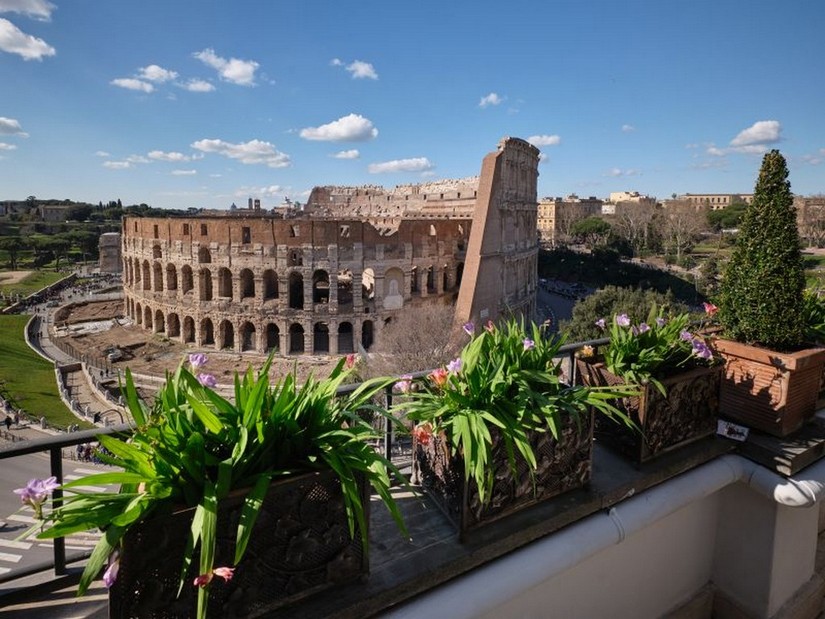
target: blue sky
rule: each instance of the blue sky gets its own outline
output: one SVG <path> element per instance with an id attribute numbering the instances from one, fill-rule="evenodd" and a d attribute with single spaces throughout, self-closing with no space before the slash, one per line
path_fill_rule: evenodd
<path id="1" fill-rule="evenodd" d="M 825 192 L 825 74 L 821 38 L 825 23 L 825 3 L 817 1 L 713 0 L 588 1 L 530 0 L 455 2 L 321 1 L 59 0 L 0 0 L 0 199 L 52 198 L 149 204 L 167 208 L 244 206 L 248 197 L 260 197 L 266 207 L 279 204 L 285 196 L 303 202 L 314 184 L 395 184 L 477 175 L 483 158 L 505 134 L 532 140 L 543 152 L 538 195 L 607 195 L 610 191 L 634 190 L 664 198 L 672 193 L 751 192 L 764 150 L 778 147 L 788 159 L 793 192 L 804 195 Z"/>

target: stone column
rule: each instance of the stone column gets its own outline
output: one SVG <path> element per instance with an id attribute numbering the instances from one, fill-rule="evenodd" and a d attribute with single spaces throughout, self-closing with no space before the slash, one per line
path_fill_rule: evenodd
<path id="1" fill-rule="evenodd" d="M 256 274 L 253 279 L 254 283 L 254 306 L 260 308 L 263 304 L 263 278 L 261 274 Z"/>
<path id="2" fill-rule="evenodd" d="M 383 309 L 384 289 L 384 275 L 383 273 L 380 275 L 376 274 L 374 281 L 374 301 L 376 313 Z"/>
<path id="3" fill-rule="evenodd" d="M 279 273 L 277 273 L 278 281 L 278 290 L 277 305 L 279 313 L 287 310 L 289 306 L 289 278 L 283 276 Z"/>
<path id="4" fill-rule="evenodd" d="M 332 321 L 332 320 L 328 322 L 329 334 L 329 354 L 333 356 L 338 355 L 338 320 Z"/>
<path id="5" fill-rule="evenodd" d="M 352 279 L 353 312 L 357 315 L 363 313 L 362 284 L 362 272 L 353 272 Z"/>
<path id="6" fill-rule="evenodd" d="M 329 273 L 329 298 L 328 307 L 330 313 L 338 313 L 338 298 L 337 294 L 338 288 L 338 280 L 337 273 Z"/>

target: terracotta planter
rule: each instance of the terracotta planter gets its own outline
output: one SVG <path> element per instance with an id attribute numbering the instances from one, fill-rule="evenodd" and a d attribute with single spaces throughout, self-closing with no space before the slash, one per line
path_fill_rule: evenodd
<path id="1" fill-rule="evenodd" d="M 814 415 L 825 358 L 825 348 L 811 348 L 792 353 L 779 353 L 763 348 L 723 339 L 714 341 L 715 348 L 725 360 L 725 374 L 722 382 L 720 412 L 724 416 L 749 427 L 780 437 L 788 435 L 801 427 L 805 421 Z"/>
<path id="2" fill-rule="evenodd" d="M 476 483 L 464 479 L 464 461 L 461 455 L 452 456 L 445 437 L 435 435 L 426 446 L 416 441 L 413 446 L 414 462 L 414 474 L 422 487 L 444 513 L 463 537 L 472 530 L 570 490 L 582 487 L 590 481 L 592 462 L 593 411 L 577 422 L 566 415 L 560 429 L 560 440 L 556 441 L 550 432 L 532 432 L 528 434 L 538 464 L 534 485 L 529 474 L 529 467 L 520 455 L 516 453 L 517 475 L 510 471 L 504 444 L 497 433 L 493 431 L 493 461 L 495 480 L 490 501 L 486 504 L 481 504 Z"/>
<path id="3" fill-rule="evenodd" d="M 719 387 L 723 368 L 718 366 L 689 369 L 660 380 L 668 393 L 665 397 L 654 385 L 643 385 L 639 397 L 625 398 L 615 404 L 640 428 L 641 432 L 602 417 L 597 420 L 595 432 L 598 440 L 621 452 L 639 464 L 715 433 L 719 406 Z M 608 371 L 602 363 L 589 363 L 583 360 L 577 360 L 578 375 L 583 385 L 593 386 L 624 385 L 624 380 Z"/>
<path id="4" fill-rule="evenodd" d="M 226 583 L 218 577 L 210 584 L 209 617 L 257 617 L 334 585 L 354 581 L 368 572 L 368 559 L 362 548 L 360 534 L 350 537 L 340 483 L 330 471 L 297 476 L 273 483 L 264 502 L 245 554 L 231 581 Z M 124 540 L 118 577 L 110 592 L 109 617 L 174 618 L 195 617 L 197 588 L 191 584 L 197 573 L 197 555 L 178 599 L 177 592 L 184 548 L 194 509 L 189 509 L 147 521 L 129 531 Z M 242 500 L 239 496 L 228 498 L 219 507 L 215 566 L 231 566 Z M 361 479 L 361 497 L 364 505 L 369 506 L 366 481 Z"/>

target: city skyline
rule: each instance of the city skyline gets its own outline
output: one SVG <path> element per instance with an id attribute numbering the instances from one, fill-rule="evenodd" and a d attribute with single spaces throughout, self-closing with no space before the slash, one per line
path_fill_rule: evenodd
<path id="1" fill-rule="evenodd" d="M 97 202 L 120 198 L 124 204 L 143 202 L 162 208 L 226 208 L 254 196 L 270 207 L 287 197 L 304 202 L 313 185 L 395 185 L 478 175 L 478 160 L 504 135 L 525 138 L 542 150 L 538 196 L 589 196 L 629 189 L 666 199 L 673 193 L 751 193 L 763 151 L 778 147 L 788 159 L 793 192 L 803 195 L 825 192 L 825 118 L 818 109 L 825 87 L 816 77 L 818 29 L 825 7 L 813 2 L 779 14 L 767 3 L 732 0 L 716 5 L 706 1 L 677 6 L 646 2 L 514 2 L 504 6 L 488 1 L 452 4 L 450 12 L 432 1 L 390 8 L 372 0 L 351 6 L 312 1 L 290 4 L 209 2 L 76 3 L 42 0 L 0 0 L 0 170 L 0 199 L 51 198 Z"/>

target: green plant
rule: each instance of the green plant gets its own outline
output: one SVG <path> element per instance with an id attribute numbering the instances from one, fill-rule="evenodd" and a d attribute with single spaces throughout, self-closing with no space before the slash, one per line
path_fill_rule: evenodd
<path id="1" fill-rule="evenodd" d="M 818 291 L 806 289 L 803 295 L 802 317 L 806 328 L 805 335 L 806 341 L 820 345 L 825 344 L 825 300 L 820 295 Z"/>
<path id="2" fill-rule="evenodd" d="M 747 208 L 742 220 L 734 251 L 728 264 L 722 284 L 719 302 L 721 322 L 728 337 L 749 344 L 758 344 L 781 351 L 793 350 L 801 346 L 805 338 L 805 328 L 802 316 L 803 292 L 805 280 L 796 218 L 785 159 L 776 149 L 764 155 L 752 202 Z"/>
<path id="3" fill-rule="evenodd" d="M 535 323 L 528 328 L 513 319 L 498 328 L 491 323 L 478 335 L 470 322 L 463 327 L 472 338 L 457 357 L 445 367 L 434 370 L 420 390 L 412 391 L 409 376 L 398 383 L 397 388 L 408 395 L 396 408 L 417 424 L 416 432 L 419 440 L 427 441 L 431 433 L 444 434 L 453 454 L 463 454 L 465 479 L 475 481 L 482 503 L 489 500 L 493 483 L 492 442 L 491 432 L 498 431 L 502 437 L 511 470 L 516 471 L 516 453 L 521 455 L 533 475 L 538 464 L 527 437 L 530 431 L 551 432 L 557 439 L 563 416 L 579 417 L 588 413 L 590 408 L 629 423 L 626 418 L 609 400 L 629 394 L 624 390 L 565 385 L 561 378 L 559 352 L 563 339 L 549 337 Z"/>
<path id="4" fill-rule="evenodd" d="M 261 504 L 273 479 L 302 471 L 332 469 L 340 479 L 352 536 L 357 522 L 365 548 L 367 544 L 366 510 L 359 497 L 356 474 L 364 474 L 403 530 L 400 514 L 390 492 L 389 462 L 367 443 L 377 437 L 375 430 L 357 414 L 363 409 L 382 410 L 370 403 L 392 382 L 385 378 L 368 381 L 343 394 L 337 392 L 350 371 L 353 359 L 341 360 L 326 380 L 309 379 L 301 386 L 291 374 L 271 385 L 267 376 L 272 357 L 255 376 L 251 368 L 241 377 L 235 374 L 233 403 L 214 392 L 215 378 L 198 370 L 207 362 L 204 354 L 189 355 L 191 371 L 182 364 L 163 386 L 150 409 L 138 399 L 130 372 L 126 371 L 125 394 L 137 428 L 128 439 L 100 436 L 101 446 L 110 453 L 101 459 L 124 470 L 88 476 L 62 485 L 70 494 L 63 505 L 44 517 L 47 527 L 39 537 L 52 538 L 99 527 L 104 533 L 84 570 L 79 589 L 81 595 L 116 551 L 123 536 L 134 524 L 181 506 L 196 507 L 182 565 L 179 587 L 183 587 L 195 550 L 199 550 L 198 582 L 198 617 L 205 618 L 211 576 L 231 577 L 231 567 L 213 565 L 218 504 L 236 489 L 246 492 L 237 533 L 235 565 L 241 560 Z M 91 485 L 121 484 L 119 493 L 84 492 L 79 487 Z M 103 580 L 111 580 L 110 569 Z"/>

